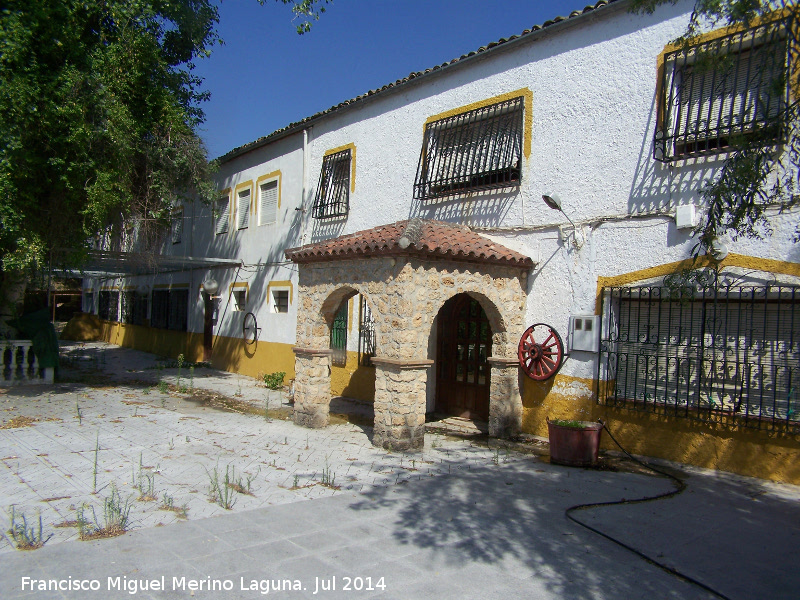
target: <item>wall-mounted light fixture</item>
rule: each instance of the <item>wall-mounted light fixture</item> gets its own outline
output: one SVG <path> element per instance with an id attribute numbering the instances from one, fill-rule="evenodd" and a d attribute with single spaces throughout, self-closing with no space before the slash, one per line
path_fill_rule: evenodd
<path id="1" fill-rule="evenodd" d="M 211 296 L 215 296 L 219 290 L 219 284 L 214 278 L 210 278 L 204 281 L 203 281 L 202 285 L 203 291 Z"/>
<path id="2" fill-rule="evenodd" d="M 560 197 L 554 194 L 547 193 L 542 196 L 543 201 L 552 209 L 560 211 L 567 219 L 572 226 L 574 231 L 574 239 L 573 243 L 576 249 L 580 249 L 584 242 L 582 233 L 581 233 L 576 225 L 564 211 L 561 205 Z"/>

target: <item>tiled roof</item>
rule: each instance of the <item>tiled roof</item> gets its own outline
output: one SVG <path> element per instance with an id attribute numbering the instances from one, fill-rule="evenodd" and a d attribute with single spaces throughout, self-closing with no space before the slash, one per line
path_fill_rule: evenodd
<path id="1" fill-rule="evenodd" d="M 428 75 L 478 55 L 489 52 L 510 42 L 531 36 L 542 30 L 562 22 L 567 21 L 602 8 L 622 0 L 599 0 L 593 5 L 588 5 L 581 11 L 574 11 L 566 17 L 560 16 L 525 30 L 520 34 L 501 39 L 481 47 L 479 49 L 423 71 L 413 72 L 406 77 L 343 102 L 287 126 L 259 139 L 234 149 L 218 159 L 223 163 L 240 155 L 306 126 L 324 116 L 374 96 L 408 83 L 420 77 Z"/>
<path id="2" fill-rule="evenodd" d="M 381 256 L 415 256 L 425 258 L 436 258 L 475 263 L 488 263 L 525 268 L 532 268 L 534 264 L 531 258 L 505 247 L 471 231 L 468 227 L 439 221 L 414 219 L 385 225 L 324 241 L 286 250 L 285 254 L 288 259 L 296 263 L 306 263 Z"/>

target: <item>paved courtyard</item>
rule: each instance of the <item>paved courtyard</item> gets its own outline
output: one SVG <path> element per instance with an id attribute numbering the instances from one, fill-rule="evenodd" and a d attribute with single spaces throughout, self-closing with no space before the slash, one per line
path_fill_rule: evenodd
<path id="1" fill-rule="evenodd" d="M 336 405 L 352 415 L 321 431 L 301 428 L 288 421 L 289 393 L 271 392 L 251 379 L 200 367 L 179 369 L 150 355 L 104 344 L 65 345 L 64 381 L 55 385 L 0 389 L 0 505 L 4 531 L 23 517 L 37 528 L 40 514 L 46 544 L 38 550 L 20 552 L 8 532 L 0 541 L 0 598 L 257 598 L 261 597 L 400 598 L 796 598 L 800 577 L 796 564 L 800 538 L 800 488 L 688 468 L 674 470 L 689 485 L 684 493 L 666 500 L 597 508 L 575 513 L 585 523 L 719 592 L 720 596 L 677 577 L 566 519 L 563 511 L 576 504 L 648 497 L 674 488 L 670 480 L 633 470 L 583 470 L 552 465 L 536 450 L 428 433 L 422 453 L 392 453 L 371 446 L 369 419 L 358 414 L 364 407 Z M 79 542 L 80 514 L 85 532 L 103 528 L 109 497 L 128 512 L 128 534 Z M 100 589 L 81 592 L 69 586 L 96 583 Z"/>

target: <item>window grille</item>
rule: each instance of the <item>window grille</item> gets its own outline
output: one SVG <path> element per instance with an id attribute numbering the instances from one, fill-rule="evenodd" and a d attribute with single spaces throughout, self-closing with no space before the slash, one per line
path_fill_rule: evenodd
<path id="1" fill-rule="evenodd" d="M 274 180 L 261 185 L 260 190 L 259 224 L 262 225 L 272 224 L 277 221 L 278 199 L 278 181 Z"/>
<path id="2" fill-rule="evenodd" d="M 250 190 L 249 189 L 238 192 L 237 219 L 237 228 L 241 230 L 242 229 L 248 228 L 249 224 L 250 200 Z"/>
<path id="3" fill-rule="evenodd" d="M 421 154 L 414 186 L 414 199 L 436 198 L 460 193 L 518 186 L 521 180 L 524 100 L 520 97 L 432 122 L 426 126 Z"/>
<path id="4" fill-rule="evenodd" d="M 372 366 L 371 358 L 375 356 L 376 346 L 375 322 L 370 309 L 364 296 L 360 296 L 359 343 L 359 364 L 363 366 Z"/>
<path id="5" fill-rule="evenodd" d="M 322 219 L 347 216 L 349 209 L 349 198 L 351 167 L 351 150 L 347 149 L 324 157 L 312 212 L 313 219 Z"/>
<path id="6" fill-rule="evenodd" d="M 178 289 L 176 290 L 154 290 L 152 293 L 152 301 L 150 325 L 154 328 L 166 329 L 180 331 L 188 331 L 188 305 L 189 293 L 187 289 Z"/>
<path id="7" fill-rule="evenodd" d="M 230 205 L 229 197 L 225 196 L 218 199 L 216 206 L 216 223 L 215 228 L 216 234 L 228 233 L 229 217 L 229 203 Z"/>
<path id="8" fill-rule="evenodd" d="M 683 287 L 678 294 L 666 287 L 604 288 L 598 399 L 601 403 L 657 413 L 717 422 L 733 419 L 744 426 L 771 430 L 788 426 L 800 434 L 800 304 L 800 287 L 784 286 Z"/>
<path id="9" fill-rule="evenodd" d="M 655 159 L 665 161 L 720 152 L 737 143 L 736 137 L 747 136 L 765 145 L 779 141 L 785 132 L 789 87 L 786 82 L 790 61 L 786 36 L 787 20 L 780 20 L 665 54 L 661 91 L 662 120 L 655 139 Z"/>
<path id="10" fill-rule="evenodd" d="M 152 295 L 151 320 L 151 328 L 167 329 L 169 318 L 169 290 L 153 290 Z"/>
<path id="11" fill-rule="evenodd" d="M 345 366 L 347 357 L 347 339 L 348 317 L 348 301 L 343 301 L 335 317 L 331 326 L 330 339 L 330 347 L 332 351 L 332 364 L 338 366 Z"/>
<path id="12" fill-rule="evenodd" d="M 111 321 L 118 321 L 119 315 L 119 291 L 100 291 L 98 297 L 98 315 L 100 319 Z"/>
<path id="13" fill-rule="evenodd" d="M 121 299 L 121 308 L 122 322 L 127 324 L 140 325 L 144 325 L 147 317 L 147 297 L 132 290 L 123 292 Z"/>
<path id="14" fill-rule="evenodd" d="M 182 237 L 183 221 L 183 209 L 173 214 L 171 218 L 171 239 L 173 244 L 177 244 L 181 242 Z"/>

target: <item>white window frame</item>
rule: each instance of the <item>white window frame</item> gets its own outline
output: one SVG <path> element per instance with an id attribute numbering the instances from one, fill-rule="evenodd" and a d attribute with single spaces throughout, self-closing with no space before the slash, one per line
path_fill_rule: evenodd
<path id="1" fill-rule="evenodd" d="M 269 291 L 270 295 L 269 301 L 270 303 L 270 312 L 274 314 L 289 314 L 292 304 L 292 292 L 290 287 L 286 286 L 271 286 Z M 287 310 L 284 312 L 278 310 L 277 295 L 279 293 L 287 293 Z"/>

